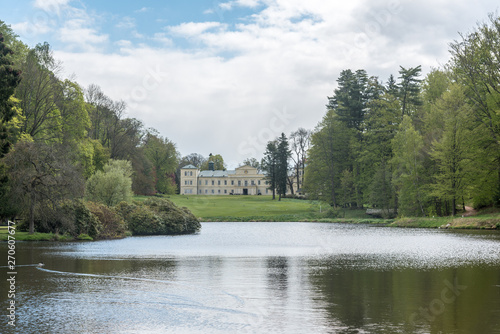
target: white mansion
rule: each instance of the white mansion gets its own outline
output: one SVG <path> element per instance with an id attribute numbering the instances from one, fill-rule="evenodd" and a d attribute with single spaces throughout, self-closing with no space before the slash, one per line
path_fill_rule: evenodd
<path id="1" fill-rule="evenodd" d="M 180 194 L 217 195 L 260 195 L 270 194 L 271 192 L 268 188 L 267 182 L 265 179 L 265 174 L 250 166 L 243 166 L 239 167 L 234 170 L 227 170 L 225 171 L 212 169 L 201 171 L 196 167 L 191 164 L 181 168 L 180 190 Z"/>

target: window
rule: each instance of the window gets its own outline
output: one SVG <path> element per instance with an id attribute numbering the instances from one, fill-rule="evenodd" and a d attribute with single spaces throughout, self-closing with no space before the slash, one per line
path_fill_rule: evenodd
<path id="1" fill-rule="evenodd" d="M 199 191 L 199 194 L 203 193 L 202 192 L 201 188 Z"/>
<path id="2" fill-rule="evenodd" d="M 224 189 L 224 194 L 227 194 L 227 189 Z"/>
<path id="3" fill-rule="evenodd" d="M 200 179 L 198 184 L 201 185 L 202 183 Z"/>
<path id="4" fill-rule="evenodd" d="M 246 186 L 248 186 L 248 182 L 246 179 L 244 182 L 245 187 Z"/>
<path id="5" fill-rule="evenodd" d="M 188 181 L 186 179 L 185 184 L 186 185 L 188 185 Z"/>
<path id="6" fill-rule="evenodd" d="M 191 170 L 190 172 L 190 176 L 193 176 L 193 172 Z"/>
<path id="7" fill-rule="evenodd" d="M 241 181 L 239 180 L 238 182 L 238 186 L 241 186 Z"/>
<path id="8" fill-rule="evenodd" d="M 205 194 L 209 193 L 208 192 L 207 188 L 206 190 L 205 188 Z"/>
<path id="9" fill-rule="evenodd" d="M 234 185 L 234 180 L 231 180 L 231 185 Z"/>
<path id="10" fill-rule="evenodd" d="M 205 185 L 208 185 L 208 180 L 205 180 Z"/>
<path id="11" fill-rule="evenodd" d="M 252 187 L 254 184 L 255 186 L 255 181 L 253 179 L 251 182 Z"/>
<path id="12" fill-rule="evenodd" d="M 212 185 L 214 185 L 214 180 L 212 180 Z"/>
<path id="13" fill-rule="evenodd" d="M 218 185 L 221 185 L 221 181 L 219 179 L 218 181 Z"/>
<path id="14" fill-rule="evenodd" d="M 258 181 L 258 185 L 261 185 L 261 181 L 259 179 Z"/>
<path id="15" fill-rule="evenodd" d="M 266 189 L 266 194 L 268 194 L 268 189 Z"/>
<path id="16" fill-rule="evenodd" d="M 212 192 L 213 195 L 215 193 L 213 188 L 211 192 Z"/>
<path id="17" fill-rule="evenodd" d="M 218 194 L 222 193 L 221 192 L 220 188 L 218 191 Z"/>
<path id="18" fill-rule="evenodd" d="M 185 174 L 186 177 L 187 175 L 187 171 L 186 170 L 184 174 Z"/>
<path id="19" fill-rule="evenodd" d="M 224 185 L 227 185 L 227 180 L 224 180 Z"/>
<path id="20" fill-rule="evenodd" d="M 189 182 L 191 186 L 193 183 L 193 181 L 191 180 Z"/>

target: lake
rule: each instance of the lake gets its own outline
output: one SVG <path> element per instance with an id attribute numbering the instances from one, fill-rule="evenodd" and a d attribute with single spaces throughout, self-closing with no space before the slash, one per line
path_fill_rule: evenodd
<path id="1" fill-rule="evenodd" d="M 16 280 L 16 331 L 6 324 L 8 283 L 1 284 L 2 316 L 1 333 L 314 333 L 500 333 L 500 233 L 496 231 L 466 231 L 386 228 L 373 226 L 319 223 L 253 223 L 202 223 L 202 231 L 197 235 L 130 237 L 122 240 L 62 243 L 42 242 L 16 242 L 17 273 Z M 7 253 L 7 243 L 0 243 L 1 255 Z M 6 254 L 0 265 L 6 277 Z M 42 261 L 46 264 L 42 269 L 31 265 Z"/>

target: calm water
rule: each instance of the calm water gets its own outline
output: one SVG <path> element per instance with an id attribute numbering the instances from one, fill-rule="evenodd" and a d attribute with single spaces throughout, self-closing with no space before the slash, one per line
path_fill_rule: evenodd
<path id="1" fill-rule="evenodd" d="M 167 237 L 134 237 L 121 240 L 84 243 L 17 243 L 17 263 L 27 265 L 45 261 L 44 269 L 28 266 L 17 267 L 17 330 L 11 331 L 2 311 L 0 333 L 301 333 L 500 333 L 500 234 L 496 232 L 400 229 L 347 225 L 308 223 L 204 223 L 198 235 Z M 3 311 L 6 307 L 7 285 L 3 279 L 0 291 Z M 1 243 L 0 254 L 7 254 L 6 243 Z M 1 265 L 6 265 L 6 256 L 2 255 Z M 2 267 L 3 277 L 8 270 Z"/>

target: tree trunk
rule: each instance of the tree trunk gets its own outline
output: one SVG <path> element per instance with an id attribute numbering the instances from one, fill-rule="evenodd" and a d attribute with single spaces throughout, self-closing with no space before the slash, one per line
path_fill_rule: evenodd
<path id="1" fill-rule="evenodd" d="M 34 219 L 35 211 L 36 197 L 35 192 L 32 192 L 31 197 L 30 209 L 29 220 L 29 234 L 34 234 Z"/>

